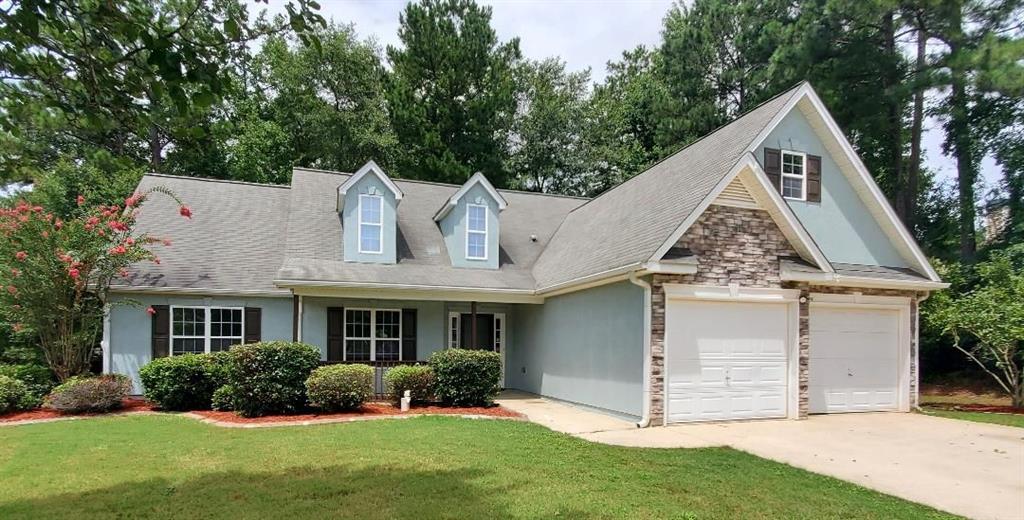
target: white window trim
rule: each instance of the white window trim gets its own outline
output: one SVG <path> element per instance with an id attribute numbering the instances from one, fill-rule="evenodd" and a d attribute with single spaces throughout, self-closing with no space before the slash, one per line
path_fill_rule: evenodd
<path id="1" fill-rule="evenodd" d="M 453 312 L 449 312 L 448 329 L 448 339 L 447 343 L 449 348 L 459 348 L 461 329 L 461 313 L 452 311 Z"/>
<path id="2" fill-rule="evenodd" d="M 357 233 L 358 249 L 360 254 L 382 254 L 383 250 L 383 215 L 384 211 L 383 204 L 383 196 L 374 194 L 359 194 L 359 202 L 357 210 L 357 218 L 358 224 Z M 375 198 L 380 200 L 379 213 L 380 222 L 375 223 L 371 222 L 363 222 L 362 214 L 363 200 L 369 198 Z M 369 226 L 374 226 L 377 228 L 378 240 L 378 250 L 373 250 L 363 248 L 363 240 L 362 229 L 364 225 Z"/>
<path id="3" fill-rule="evenodd" d="M 805 153 L 791 150 L 780 150 L 780 183 L 779 190 L 783 197 L 790 200 L 806 201 L 807 195 L 807 158 Z M 789 174 L 785 173 L 784 167 L 785 163 L 784 158 L 786 155 L 799 156 L 802 162 L 802 168 L 801 166 L 802 175 Z M 787 178 L 797 178 L 801 180 L 801 197 L 792 197 L 784 195 L 784 179 Z"/>
<path id="4" fill-rule="evenodd" d="M 236 336 L 218 336 L 215 338 L 211 338 L 211 331 L 212 327 L 211 310 L 215 309 L 222 310 L 240 310 L 242 319 L 241 322 L 242 332 L 241 336 L 237 336 L 239 340 L 239 344 L 245 344 L 245 312 L 244 307 L 216 306 L 204 306 L 184 305 L 180 306 L 170 306 L 169 311 L 169 335 L 170 339 L 169 348 L 169 356 L 174 356 L 174 339 L 195 339 L 202 338 L 204 341 L 204 353 L 211 354 L 211 339 L 234 339 Z M 174 314 L 176 309 L 200 309 L 204 310 L 204 324 L 202 336 L 187 336 L 174 334 Z M 189 355 L 187 354 L 177 354 L 180 355 Z"/>
<path id="5" fill-rule="evenodd" d="M 342 326 L 343 330 L 342 357 L 342 361 L 349 361 L 347 358 L 347 342 L 349 339 L 356 340 L 370 340 L 370 362 L 377 361 L 376 356 L 376 343 L 378 339 L 382 339 L 398 342 L 398 357 L 397 361 L 404 361 L 403 356 L 403 335 L 402 310 L 393 308 L 351 307 L 344 307 Z M 354 311 L 370 311 L 370 337 L 349 337 L 347 333 L 347 314 L 349 310 Z M 384 311 L 397 312 L 399 316 L 398 325 L 399 330 L 397 338 L 377 338 L 376 333 L 376 319 L 378 311 Z"/>
<path id="6" fill-rule="evenodd" d="M 488 239 L 489 227 L 488 223 L 489 217 L 489 210 L 487 205 L 479 204 L 466 204 L 466 246 L 465 251 L 467 260 L 488 260 Z M 483 208 L 484 214 L 484 227 L 483 231 L 475 230 L 470 229 L 469 221 L 470 209 L 476 207 Z M 484 255 L 479 257 L 470 255 L 469 240 L 471 234 L 481 234 L 484 238 Z"/>

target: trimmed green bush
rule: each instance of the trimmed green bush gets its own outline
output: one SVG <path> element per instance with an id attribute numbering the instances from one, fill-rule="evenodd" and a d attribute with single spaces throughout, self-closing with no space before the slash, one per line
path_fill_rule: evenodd
<path id="1" fill-rule="evenodd" d="M 359 407 L 374 395 L 374 378 L 375 370 L 372 366 L 357 364 L 341 364 L 320 367 L 313 371 L 305 383 L 308 399 L 311 405 L 326 411 L 352 410 Z"/>
<path id="2" fill-rule="evenodd" d="M 494 398 L 500 390 L 501 366 L 500 354 L 491 351 L 458 349 L 446 349 L 432 353 L 428 363 L 433 370 L 435 382 L 434 387 L 436 397 L 446 404 L 458 406 L 486 406 L 492 404 Z"/>
<path id="3" fill-rule="evenodd" d="M 201 410 L 210 409 L 212 397 L 215 391 L 227 382 L 228 365 L 225 361 L 229 359 L 220 353 L 211 354 L 184 355 L 158 358 L 140 368 L 140 378 L 143 385 L 145 397 L 162 408 L 168 410 Z"/>
<path id="4" fill-rule="evenodd" d="M 211 408 L 216 411 L 234 411 L 234 397 L 235 391 L 233 386 L 229 385 L 224 385 L 220 387 L 213 393 L 211 401 Z"/>
<path id="5" fill-rule="evenodd" d="M 319 364 L 320 352 L 318 348 L 310 345 L 296 342 L 273 341 L 239 345 L 228 351 L 231 361 L 228 373 L 228 383 L 234 387 L 233 407 L 241 416 L 252 417 L 272 414 L 291 413 L 304 407 L 306 400 L 305 381 Z"/>
<path id="6" fill-rule="evenodd" d="M 10 412 L 22 409 L 28 395 L 28 388 L 22 381 L 5 375 L 0 375 L 0 414 L 4 414 Z"/>
<path id="7" fill-rule="evenodd" d="M 49 408 L 66 413 L 106 412 L 122 407 L 123 400 L 131 390 L 132 386 L 131 380 L 126 376 L 119 374 L 106 374 L 98 376 L 78 376 L 70 378 L 55 388 L 51 392 L 45 399 L 44 405 Z"/>
<path id="8" fill-rule="evenodd" d="M 384 377 L 388 393 L 394 402 L 400 402 L 406 390 L 410 391 L 413 402 L 428 402 L 434 400 L 434 376 L 433 369 L 426 365 L 402 365 L 388 369 Z"/>
<path id="9" fill-rule="evenodd" d="M 10 377 L 19 381 L 25 385 L 27 392 L 19 408 L 24 409 L 36 408 L 41 405 L 43 399 L 55 386 L 56 382 L 52 372 L 48 367 L 38 364 L 0 364 L 0 375 Z"/>

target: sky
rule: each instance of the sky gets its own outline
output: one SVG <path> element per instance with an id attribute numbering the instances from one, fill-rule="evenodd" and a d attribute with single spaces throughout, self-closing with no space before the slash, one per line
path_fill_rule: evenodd
<path id="1" fill-rule="evenodd" d="M 640 45 L 655 47 L 660 44 L 663 17 L 673 4 L 674 0 L 476 0 L 493 8 L 492 24 L 502 42 L 519 36 L 521 51 L 527 57 L 535 60 L 558 55 L 567 63 L 567 68 L 574 71 L 590 68 L 593 81 L 602 81 L 605 76 L 605 64 L 620 57 L 622 52 Z M 397 34 L 400 14 L 407 0 L 320 0 L 322 16 L 340 23 L 354 23 L 357 32 L 362 38 L 372 37 L 382 46 L 399 45 Z M 927 167 L 939 173 L 940 179 L 955 179 L 955 163 L 941 152 L 943 133 L 936 120 L 928 119 L 923 140 Z M 982 175 L 986 190 L 996 185 L 1000 177 L 999 168 L 990 157 L 982 162 Z M 269 0 L 269 12 L 274 13 L 283 11 L 284 0 Z"/>

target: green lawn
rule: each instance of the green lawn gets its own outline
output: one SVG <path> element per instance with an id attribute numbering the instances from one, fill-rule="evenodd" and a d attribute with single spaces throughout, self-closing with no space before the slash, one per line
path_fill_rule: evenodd
<path id="1" fill-rule="evenodd" d="M 938 408 L 923 406 L 922 413 L 929 415 L 940 417 L 986 423 L 996 424 L 1024 428 L 1024 415 L 1003 414 L 949 410 Z"/>
<path id="2" fill-rule="evenodd" d="M 527 423 L 435 417 L 301 427 L 254 429 L 224 429 L 176 416 L 125 416 L 0 428 L 0 518 L 173 518 L 393 518 L 936 518 L 949 516 L 929 508 L 729 449 L 669 450 L 618 448 L 589 443 Z"/>

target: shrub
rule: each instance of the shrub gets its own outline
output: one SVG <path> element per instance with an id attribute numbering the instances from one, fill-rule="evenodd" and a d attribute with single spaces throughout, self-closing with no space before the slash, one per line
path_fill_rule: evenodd
<path id="1" fill-rule="evenodd" d="M 500 354 L 491 351 L 456 349 L 448 349 L 434 352 L 428 361 L 433 370 L 435 382 L 434 387 L 436 397 L 446 404 L 458 406 L 481 406 L 490 405 L 498 392 L 501 374 L 501 365 Z"/>
<path id="2" fill-rule="evenodd" d="M 9 377 L 19 381 L 25 385 L 27 392 L 19 408 L 26 409 L 36 408 L 42 403 L 42 399 L 51 391 L 56 384 L 52 373 L 48 367 L 37 364 L 18 364 L 16 365 L 0 365 L 0 375 Z"/>
<path id="3" fill-rule="evenodd" d="M 70 413 L 105 412 L 120 408 L 123 400 L 131 390 L 132 386 L 131 380 L 126 376 L 119 374 L 107 374 L 98 376 L 78 376 L 70 378 L 56 388 L 45 398 L 45 406 L 58 411 Z"/>
<path id="4" fill-rule="evenodd" d="M 385 373 L 384 378 L 388 393 L 395 402 L 399 402 L 406 390 L 410 391 L 413 402 L 426 402 L 434 399 L 434 374 L 432 368 L 426 365 L 402 365 L 390 369 Z"/>
<path id="5" fill-rule="evenodd" d="M 270 414 L 294 412 L 306 404 L 305 381 L 320 361 L 320 351 L 315 347 L 301 343 L 276 341 L 240 345 L 232 348 L 229 352 L 231 360 L 227 382 L 235 388 L 233 403 L 235 411 L 244 416 L 250 417 Z"/>
<path id="6" fill-rule="evenodd" d="M 310 404 L 326 411 L 349 410 L 357 408 L 374 395 L 374 379 L 375 369 L 369 365 L 352 364 L 325 366 L 315 369 L 305 383 L 308 397 Z"/>
<path id="7" fill-rule="evenodd" d="M 140 378 L 144 388 L 144 396 L 166 410 L 185 410 L 210 409 L 213 392 L 226 383 L 227 371 L 226 358 L 217 354 L 186 355 L 158 358 L 140 368 Z"/>
<path id="8" fill-rule="evenodd" d="M 10 412 L 23 408 L 28 394 L 27 386 L 22 382 L 14 378 L 4 375 L 0 375 L 0 414 L 4 414 Z"/>
<path id="9" fill-rule="evenodd" d="M 220 387 L 213 393 L 211 401 L 211 408 L 216 411 L 230 411 L 234 410 L 234 397 L 235 391 L 233 386 L 229 385 L 224 385 Z"/>

